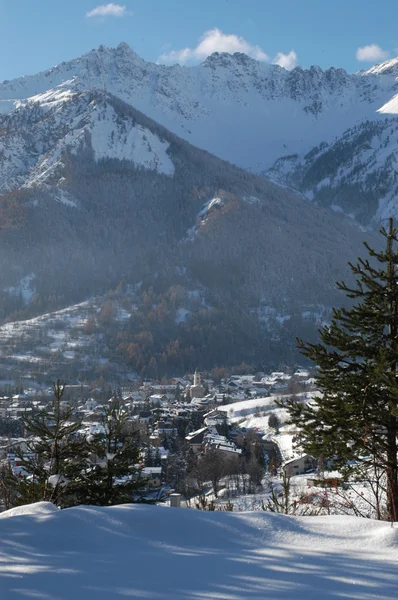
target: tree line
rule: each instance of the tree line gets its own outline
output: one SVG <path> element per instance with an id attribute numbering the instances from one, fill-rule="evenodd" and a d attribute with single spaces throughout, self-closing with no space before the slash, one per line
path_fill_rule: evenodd
<path id="1" fill-rule="evenodd" d="M 139 446 L 137 434 L 132 431 L 128 418 L 128 414 L 118 397 L 114 396 L 104 412 L 98 433 L 87 435 L 81 432 L 82 425 L 81 420 L 75 418 L 74 409 L 63 401 L 65 387 L 58 381 L 54 385 L 51 406 L 32 415 L 24 417 L 25 439 L 20 449 L 16 451 L 18 467 L 4 466 L 1 478 L 1 498 L 6 508 L 41 501 L 49 501 L 62 508 L 83 504 L 94 505 L 108 505 L 132 502 L 133 492 L 142 486 L 144 482 L 139 477 Z"/>

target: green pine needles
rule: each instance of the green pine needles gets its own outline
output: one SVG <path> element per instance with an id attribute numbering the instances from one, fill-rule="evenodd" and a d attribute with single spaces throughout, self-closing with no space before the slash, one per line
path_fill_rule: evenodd
<path id="1" fill-rule="evenodd" d="M 136 434 L 130 430 L 131 424 L 128 419 L 128 414 L 122 405 L 118 397 L 112 397 L 103 418 L 103 433 L 95 436 L 90 444 L 92 463 L 89 469 L 85 473 L 85 486 L 80 497 L 81 503 L 102 506 L 133 502 L 134 493 L 147 481 L 139 478 L 137 465 L 139 458 L 139 450 Z"/>
<path id="2" fill-rule="evenodd" d="M 359 258 L 357 264 L 349 264 L 357 282 L 352 288 L 342 282 L 337 285 L 353 303 L 352 308 L 333 309 L 331 323 L 319 330 L 321 342 L 313 344 L 297 340 L 301 352 L 318 365 L 317 383 L 321 392 L 321 396 L 306 404 L 291 400 L 285 404 L 290 414 L 290 421 L 296 425 L 300 433 L 298 442 L 306 452 L 318 458 L 321 464 L 339 468 L 348 479 L 357 471 L 369 482 L 375 497 L 375 517 L 398 522 L 397 418 L 398 384 L 398 230 L 393 225 L 393 220 L 389 219 L 388 231 L 383 227 L 380 232 L 385 240 L 385 250 L 378 252 L 365 243 L 370 258 L 365 259 Z"/>
<path id="3" fill-rule="evenodd" d="M 24 504 L 40 501 L 49 501 L 61 507 L 73 505 L 82 480 L 82 473 L 86 467 L 89 455 L 89 446 L 85 438 L 81 438 L 77 433 L 81 426 L 81 421 L 73 419 L 73 409 L 63 403 L 64 388 L 59 379 L 53 387 L 53 396 L 51 407 L 32 416 L 24 419 L 25 430 L 28 436 L 25 449 L 19 452 L 19 463 L 23 470 L 22 476 L 15 478 L 15 499 L 17 504 Z"/>
<path id="4" fill-rule="evenodd" d="M 59 381 L 53 386 L 53 399 L 50 407 L 24 419 L 24 423 L 27 436 L 25 449 L 19 452 L 19 465 L 23 468 L 19 476 L 10 471 L 7 475 L 7 488 L 10 498 L 8 505 L 20 505 L 41 501 L 50 501 L 62 508 L 81 504 L 108 505 L 133 502 L 134 492 L 145 484 L 145 480 L 140 479 L 138 466 L 139 450 L 136 433 L 131 430 L 131 423 L 119 399 L 115 397 L 111 399 L 102 419 L 102 433 L 91 437 L 82 433 L 82 424 L 80 419 L 76 418 L 75 410 L 62 400 L 65 388 Z"/>

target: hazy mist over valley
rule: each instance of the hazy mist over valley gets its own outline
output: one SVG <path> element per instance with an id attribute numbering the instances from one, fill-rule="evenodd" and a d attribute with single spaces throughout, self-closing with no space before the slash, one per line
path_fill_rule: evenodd
<path id="1" fill-rule="evenodd" d="M 181 374 L 194 368 L 208 369 L 216 365 L 232 367 L 244 362 L 257 368 L 300 361 L 295 346 L 296 335 L 313 336 L 318 326 L 327 320 L 332 305 L 343 302 L 334 282 L 350 277 L 347 262 L 362 252 L 362 241 L 371 239 L 382 218 L 395 213 L 394 136 L 395 61 L 351 76 L 342 69 L 284 69 L 241 54 L 214 53 L 197 66 L 166 66 L 145 62 L 124 42 L 113 49 L 104 46 L 44 72 L 0 84 L 1 215 L 1 317 L 4 322 L 27 320 L 85 301 L 98 306 L 93 316 L 97 329 L 91 333 L 117 379 L 125 370 L 146 376 Z M 36 359 L 42 345 L 34 340 L 36 326 L 27 321 L 23 328 L 30 333 L 22 351 Z M 104 322 L 99 312 L 106 304 L 112 316 Z M 71 373 L 77 377 L 81 364 Z M 178 359 L 172 356 L 178 346 Z"/>
<path id="2" fill-rule="evenodd" d="M 71 0 L 67 2 L 0 1 L 0 600 L 344 600 L 396 600 L 398 535 L 398 85 L 397 4 L 388 0 L 379 7 L 369 0 L 354 1 L 188 0 Z"/>

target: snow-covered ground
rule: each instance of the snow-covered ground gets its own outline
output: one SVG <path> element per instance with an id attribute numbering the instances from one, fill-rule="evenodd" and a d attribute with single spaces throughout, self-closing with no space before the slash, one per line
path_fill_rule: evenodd
<path id="1" fill-rule="evenodd" d="M 218 410 L 225 413 L 230 423 L 234 423 L 242 421 L 246 417 L 257 415 L 262 417 L 264 413 L 269 413 L 277 409 L 275 402 L 276 396 L 270 397 L 251 399 L 238 402 L 226 405 L 220 406 Z"/>
<path id="2" fill-rule="evenodd" d="M 218 407 L 218 411 L 225 413 L 230 424 L 239 424 L 239 428 L 256 431 L 259 434 L 263 434 L 265 439 L 272 441 L 278 445 L 283 462 L 294 458 L 300 454 L 299 449 L 295 448 L 293 440 L 296 433 L 295 426 L 286 424 L 289 417 L 287 410 L 277 406 L 276 402 L 286 398 L 286 396 L 274 396 L 245 400 Z M 298 401 L 303 402 L 309 402 L 320 394 L 319 390 L 318 391 L 303 392 L 295 395 Z M 269 426 L 269 418 L 271 414 L 277 416 L 281 425 L 278 431 Z"/>
<path id="3" fill-rule="evenodd" d="M 235 423 L 239 422 L 244 427 L 251 428 L 263 422 L 264 418 L 268 421 L 268 417 L 271 412 L 275 413 L 284 421 L 287 416 L 286 410 L 277 406 L 276 402 L 284 400 L 288 396 L 274 395 L 272 396 L 245 400 L 218 407 L 218 411 L 226 413 L 229 423 Z M 302 392 L 294 395 L 301 402 L 306 402 L 320 395 L 320 391 L 316 391 Z"/>
<path id="4" fill-rule="evenodd" d="M 41 351 L 50 352 L 62 351 L 65 359 L 71 359 L 75 357 L 75 350 L 82 350 L 86 353 L 90 340 L 90 336 L 84 334 L 83 328 L 87 320 L 91 315 L 95 315 L 98 309 L 94 301 L 89 300 L 61 310 L 39 316 L 29 320 L 11 322 L 0 326 L 0 360 L 5 359 L 31 364 L 45 362 Z M 28 343 L 29 351 L 18 350 L 18 352 L 12 351 L 8 348 L 8 342 L 25 337 L 29 340 L 40 332 L 47 337 L 43 340 L 38 336 L 35 342 Z M 70 340 L 70 332 L 74 327 L 81 330 L 78 340 Z"/>
<path id="5" fill-rule="evenodd" d="M 32 273 L 21 279 L 19 285 L 14 287 L 10 287 L 6 290 L 9 294 L 18 296 L 17 295 L 21 294 L 25 303 L 28 304 L 34 294 L 32 287 L 32 283 L 34 280 L 36 274 Z"/>
<path id="6" fill-rule="evenodd" d="M 334 600 L 338 599 L 377 600 L 396 600 L 398 591 L 397 574 L 398 530 L 387 523 L 348 517 L 319 517 L 297 518 L 263 512 L 249 513 L 204 512 L 195 510 L 138 505 L 101 508 L 97 507 L 80 507 L 60 511 L 50 504 L 40 503 L 0 514 L 0 595 L 3 600 L 38 598 L 44 600 L 106 600 L 129 598 L 152 600 Z"/>
<path id="7" fill-rule="evenodd" d="M 92 313 L 95 308 L 92 301 L 86 301 L 78 304 L 72 305 L 70 307 L 42 315 L 28 320 L 11 322 L 4 325 L 0 326 L 0 339 L 4 340 L 15 337 L 15 335 L 27 332 L 32 329 L 44 326 L 49 329 L 51 325 L 58 327 L 59 323 L 66 323 L 71 327 L 75 327 L 84 325 L 86 318 Z M 55 328 L 51 333 L 55 339 L 57 336 Z"/>
<path id="8" fill-rule="evenodd" d="M 69 362 L 79 360 L 82 366 L 88 361 L 94 361 L 100 365 L 107 364 L 109 359 L 106 355 L 106 348 L 101 341 L 101 334 L 86 332 L 85 327 L 90 319 L 96 319 L 105 301 L 98 297 L 74 305 L 27 320 L 10 322 L 0 326 L 0 363 L 7 368 L 16 366 L 26 371 L 39 364 L 50 364 L 53 356 L 59 360 Z M 114 318 L 119 321 L 127 320 L 131 314 L 114 301 Z"/>
<path id="9" fill-rule="evenodd" d="M 241 428 L 249 430 L 254 430 L 260 433 L 266 434 L 272 437 L 275 435 L 275 429 L 269 427 L 269 417 L 271 413 L 278 417 L 281 425 L 289 418 L 286 409 L 277 406 L 274 400 L 280 400 L 281 396 L 271 396 L 269 397 L 246 400 L 218 407 L 218 410 L 225 413 L 230 424 L 238 424 Z M 291 433 L 293 436 L 294 431 L 290 426 L 283 426 L 281 429 L 281 436 L 287 435 L 291 438 Z M 307 397 L 307 394 L 299 394 L 299 396 Z M 307 398 L 311 398 L 311 393 L 309 393 Z"/>
<path id="10" fill-rule="evenodd" d="M 127 120 L 118 123 L 117 115 L 112 107 L 108 105 L 101 112 L 97 109 L 96 114 L 93 118 L 93 128 L 91 133 L 92 145 L 97 160 L 104 158 L 112 158 L 131 161 L 137 166 L 156 171 L 170 176 L 174 176 L 174 165 L 167 153 L 168 143 L 160 139 L 148 129 L 138 125 L 133 126 L 129 121 L 127 128 Z"/>

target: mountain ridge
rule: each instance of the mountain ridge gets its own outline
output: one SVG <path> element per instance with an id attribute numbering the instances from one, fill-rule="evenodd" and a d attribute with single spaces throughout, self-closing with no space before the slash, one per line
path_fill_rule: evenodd
<path id="1" fill-rule="evenodd" d="M 109 345 L 128 362 L 130 368 L 144 373 L 151 361 L 151 374 L 176 364 L 179 370 L 214 364 L 238 364 L 247 358 L 254 363 L 277 356 L 286 361 L 296 355 L 295 336 L 314 330 L 334 304 L 343 301 L 333 282 L 347 277 L 347 260 L 355 260 L 364 238 L 374 245 L 372 236 L 354 221 L 315 205 L 296 193 L 242 167 L 246 166 L 191 143 L 202 138 L 239 153 L 231 158 L 256 158 L 259 174 L 272 154 L 263 159 L 263 152 L 272 147 L 272 134 L 282 140 L 276 119 L 271 135 L 263 137 L 273 117 L 261 118 L 276 106 L 282 118 L 294 105 L 304 132 L 310 123 L 327 122 L 330 107 L 325 100 L 339 97 L 341 89 L 346 89 L 346 107 L 356 99 L 357 84 L 363 92 L 362 106 L 369 108 L 369 99 L 380 92 L 368 84 L 380 76 L 353 79 L 335 70 L 326 75 L 315 69 L 305 73 L 299 69 L 289 73 L 271 65 L 264 66 L 241 55 L 213 55 L 203 64 L 189 70 L 181 67 L 148 66 L 125 46 L 114 51 L 100 50 L 41 78 L 42 89 L 8 107 L 13 109 L 0 115 L 0 251 L 2 258 L 0 289 L 0 317 L 18 319 L 48 313 L 127 284 L 137 286 L 137 309 L 132 308 L 128 319 L 109 334 Z M 315 111 L 304 110 L 321 78 L 333 93 L 323 95 Z M 28 89 L 34 79 L 0 85 L 0 101 L 6 102 L 4 90 Z M 287 104 L 276 95 L 289 90 Z M 66 76 L 64 82 L 54 88 L 55 78 Z M 259 70 L 265 74 L 262 81 L 256 77 Z M 286 132 L 294 123 L 287 118 Z"/>
<path id="2" fill-rule="evenodd" d="M 46 71 L 0 84 L 0 110 L 7 112 L 28 101 L 43 102 L 38 96 L 55 88 L 64 93 L 94 88 L 103 89 L 129 103 L 187 141 L 241 167 L 260 173 L 270 168 L 276 159 L 285 154 L 306 152 L 319 143 L 326 141 L 366 118 L 378 118 L 378 111 L 390 101 L 396 90 L 396 81 L 389 71 L 383 74 L 373 73 L 371 69 L 363 73 L 350 75 L 342 69 L 331 68 L 325 71 L 316 66 L 306 70 L 297 67 L 289 72 L 279 66 L 257 61 L 243 54 L 213 53 L 202 64 L 190 67 L 160 65 L 144 61 L 123 42 L 115 49 L 101 47 L 73 60 L 62 63 Z"/>
<path id="3" fill-rule="evenodd" d="M 3 179 L 3 193 L 0 197 L 0 249 L 3 260 L 0 283 L 3 290 L 18 290 L 29 276 L 30 293 L 27 305 L 20 300 L 19 308 L 27 316 L 48 311 L 49 298 L 59 298 L 50 303 L 52 309 L 77 302 L 116 286 L 123 280 L 132 283 L 145 282 L 142 293 L 148 294 L 151 288 L 183 286 L 188 301 L 190 293 L 198 289 L 206 300 L 195 308 L 204 320 L 214 319 L 214 327 L 226 327 L 240 334 L 242 352 L 252 355 L 264 327 L 279 323 L 278 316 L 324 313 L 340 297 L 333 284 L 346 272 L 346 258 L 355 258 L 364 234 L 356 224 L 322 209 L 257 175 L 253 175 L 189 144 L 128 104 L 101 89 L 68 94 L 60 101 L 57 96 L 46 97 L 45 104 L 29 103 L 0 118 L 0 126 L 7 133 L 0 138 L 2 173 L 12 173 Z M 169 326 L 167 335 L 176 335 L 179 325 L 169 309 L 162 314 Z M 10 294 L 3 293 L 0 309 L 6 317 Z M 278 335 L 285 340 L 287 325 Z M 182 304 L 180 309 L 189 311 L 188 304 Z M 15 170 L 4 168 L 8 161 Z"/>
<path id="4" fill-rule="evenodd" d="M 348 130 L 328 143 L 320 144 L 304 155 L 292 155 L 279 158 L 267 174 L 269 179 L 299 193 L 316 204 L 346 214 L 371 229 L 377 229 L 382 221 L 398 215 L 398 155 L 396 144 L 398 129 L 398 118 L 386 118 L 375 121 L 364 121 Z"/>

